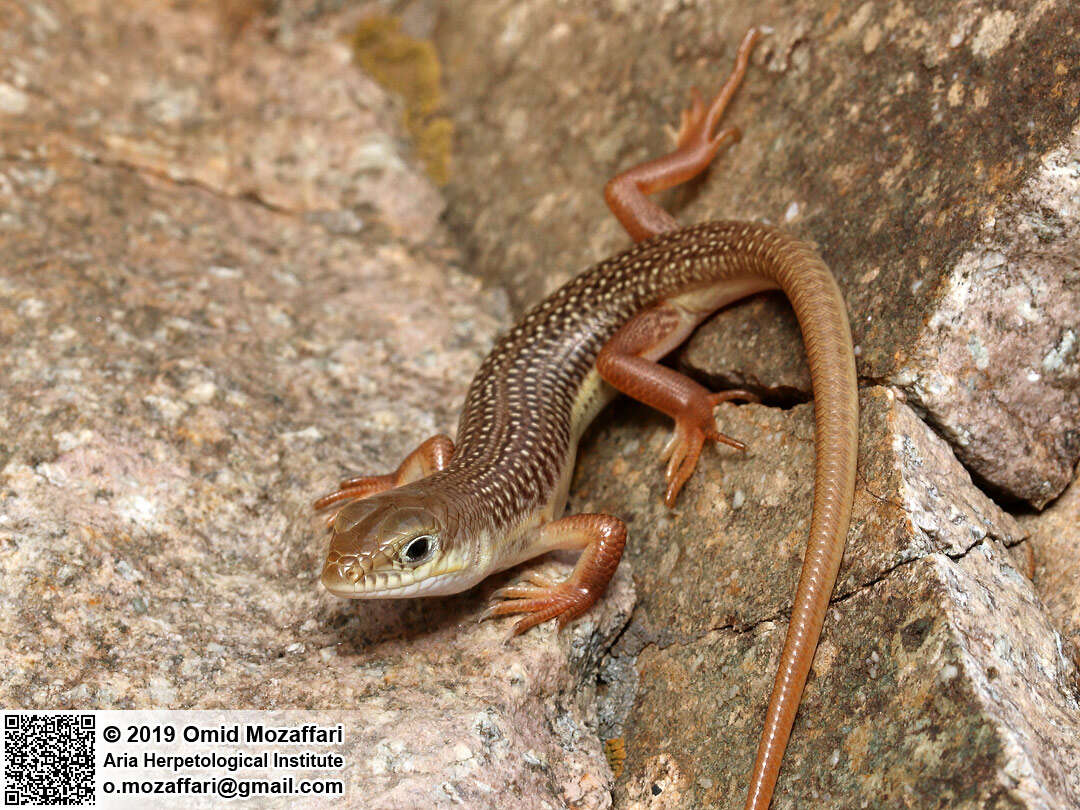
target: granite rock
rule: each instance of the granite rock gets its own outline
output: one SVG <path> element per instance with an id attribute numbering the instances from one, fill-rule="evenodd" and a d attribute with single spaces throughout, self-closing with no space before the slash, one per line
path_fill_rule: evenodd
<path id="1" fill-rule="evenodd" d="M 936 552 L 899 568 L 883 579 L 835 603 L 830 611 L 772 805 L 777 810 L 804 807 L 1070 808 L 1080 803 L 1080 711 L 1073 662 L 1066 658 L 1028 582 L 1012 565 L 1007 551 L 988 539 L 957 559 Z M 786 625 L 783 621 L 761 623 L 745 633 L 723 628 L 671 647 L 647 646 L 638 657 L 643 679 L 650 684 L 632 713 L 626 769 L 615 794 L 619 808 L 742 808 L 748 776 Z"/>
<path id="2" fill-rule="evenodd" d="M 1056 627 L 1071 644 L 1071 653 L 1080 665 L 1080 484 L 1074 481 L 1062 496 L 1041 514 L 1028 514 L 1017 517 L 1021 528 L 1029 534 L 1035 563 L 1034 580 L 1037 592 Z"/>
<path id="3" fill-rule="evenodd" d="M 554 4 L 535 0 L 512 4 L 467 0 L 443 15 L 439 29 L 459 138 L 448 214 L 478 269 L 493 279 L 509 279 L 514 302 L 528 304 L 587 264 L 626 244 L 625 236 L 603 206 L 600 190 L 611 175 L 669 147 L 664 125 L 676 124 L 691 85 L 711 89 L 728 73 L 738 39 L 751 24 L 771 25 L 728 117 L 744 136 L 701 182 L 663 199 L 685 223 L 727 218 L 771 221 L 816 244 L 844 288 L 863 379 L 904 389 L 980 480 L 1007 497 L 1042 506 L 1063 490 L 1080 455 L 1080 268 L 1077 263 L 1077 123 L 1080 118 L 1080 6 L 1071 0 L 907 4 L 902 6 L 774 0 L 747 5 L 706 2 Z M 808 388 L 792 317 L 775 317 L 786 304 L 738 305 L 702 329 L 683 359 L 707 377 L 750 383 L 786 401 L 805 399 Z"/>
<path id="4" fill-rule="evenodd" d="M 340 806 L 382 810 L 459 805 L 482 808 L 610 807 L 610 776 L 595 729 L 595 662 L 625 622 L 633 600 L 628 569 L 621 572 L 603 605 L 560 637 L 550 626 L 508 642 L 509 622 L 475 622 L 497 580 L 459 598 L 377 603 L 334 599 L 317 584 L 327 535 L 309 504 L 345 474 L 390 469 L 425 436 L 453 429 L 470 375 L 508 320 L 504 296 L 466 275 L 437 220 L 442 198 L 398 142 L 394 102 L 350 63 L 335 38 L 348 31 L 348 20 L 312 6 L 289 25 L 255 19 L 229 23 L 206 5 L 32 3 L 0 9 L 0 379 L 0 707 L 33 709 L 166 708 L 349 710 L 350 788 Z"/>
<path id="5" fill-rule="evenodd" d="M 1080 117 L 1077 124 L 1061 145 L 1040 155 L 1040 162 L 1018 192 L 987 215 L 978 233 L 940 280 L 935 309 L 917 338 L 911 354 L 886 379 L 903 390 L 950 443 L 966 466 L 994 489 L 1041 507 L 1058 495 L 1070 481 L 1080 452 L 1080 221 Z"/>
<path id="6" fill-rule="evenodd" d="M 660 507 L 661 469 L 648 461 L 666 439 L 667 421 L 623 404 L 604 417 L 585 443 L 570 508 L 603 509 L 629 518 L 632 544 L 604 600 L 561 635 L 549 625 L 509 640 L 509 621 L 475 622 L 500 577 L 456 598 L 357 603 L 331 598 L 316 583 L 326 538 L 309 504 L 344 474 L 385 470 L 427 435 L 452 431 L 469 378 L 510 312 L 624 242 L 596 193 L 610 171 L 657 151 L 692 82 L 708 86 L 750 17 L 712 4 L 459 4 L 440 10 L 428 1 L 350 6 L 313 0 L 161 5 L 39 1 L 0 8 L 0 673 L 0 706 L 34 708 L 281 708 L 358 713 L 346 806 L 389 810 L 427 806 L 514 808 L 692 807 L 741 798 L 805 542 L 810 501 L 811 407 L 721 406 L 721 429 L 750 443 L 747 455 L 709 450 L 673 512 Z M 1022 528 L 973 485 L 954 453 L 997 488 L 1040 503 L 1070 453 L 1072 344 L 1035 391 L 1048 405 L 1018 412 L 997 446 L 976 430 L 965 451 L 952 447 L 974 400 L 948 414 L 925 382 L 929 338 L 952 350 L 976 333 L 995 365 L 1048 339 L 1069 309 L 1069 265 L 1071 159 L 1062 147 L 1075 100 L 1071 6 L 1049 0 L 1030 13 L 963 3 L 933 19 L 928 11 L 761 6 L 785 22 L 764 45 L 733 113 L 748 133 L 735 178 L 723 196 L 708 183 L 673 198 L 687 222 L 724 215 L 772 219 L 820 243 L 852 302 L 865 378 L 893 384 L 864 390 L 856 515 L 831 613 L 774 806 L 866 806 L 1059 807 L 1078 801 L 1076 668 L 1048 615 L 1069 635 L 1073 614 L 1040 532 L 1072 514 L 1069 500 Z M 404 103 L 353 65 L 349 42 L 359 20 L 398 5 L 405 36 L 436 34 L 445 51 L 460 146 L 449 234 L 439 222 L 444 203 L 404 136 Z M 789 405 L 807 397 L 796 343 L 775 300 L 759 299 L 720 317 L 786 370 L 775 374 L 734 353 L 706 369 L 690 351 L 682 360 L 718 382 L 741 378 Z M 975 296 L 1024 276 L 1035 253 L 1060 270 L 1030 298 L 1041 319 L 997 355 L 989 337 L 1001 326 L 933 314 L 964 303 L 952 269 L 979 264 Z M 1044 487 L 1021 493 L 992 462 L 1022 439 Z M 600 751 L 603 737 L 626 737 L 627 765 L 617 785 Z M 1026 531 L 1033 533 L 1045 611 L 1026 581 Z M 1022 55 L 1034 66 L 1025 85 L 1000 80 Z M 1030 100 L 1032 127 L 998 113 Z M 1013 229 L 1037 199 L 1054 214 Z M 1012 405 L 992 400 L 979 416 L 992 421 Z M 899 80 L 895 93 L 872 94 L 873 81 Z M 960 155 L 972 162 L 969 176 L 948 174 Z M 971 389 L 999 384 L 988 367 Z M 636 581 L 643 602 L 629 626 Z M 538 563 L 565 574 L 569 560 Z"/>
<path id="7" fill-rule="evenodd" d="M 406 240 L 425 241 L 443 210 L 442 196 L 409 160 L 398 103 L 352 63 L 352 53 L 345 37 L 356 14 L 324 15 L 320 26 L 303 22 L 319 15 L 317 2 L 285 2 L 277 15 L 260 14 L 255 3 L 212 3 L 193 10 L 186 4 L 152 4 L 131 0 L 104 3 L 69 3 L 35 0 L 0 32 L 1 51 L 9 55 L 0 82 L 15 92 L 14 116 L 78 141 L 95 160 L 161 175 L 176 182 L 196 184 L 226 196 L 254 198 L 272 208 L 327 220 L 337 230 L 352 231 L 378 222 Z M 245 12 L 237 26 L 236 11 Z"/>
<path id="8" fill-rule="evenodd" d="M 747 443 L 746 454 L 726 449 L 705 452 L 673 511 L 663 506 L 663 471 L 657 459 L 668 434 L 668 420 L 633 409 L 631 421 L 607 419 L 599 424 L 584 445 L 569 509 L 580 511 L 614 511 L 628 520 L 632 538 L 627 550 L 641 594 L 641 622 L 661 611 L 655 630 L 665 642 L 727 626 L 744 629 L 789 611 L 808 535 L 812 496 L 813 445 L 812 404 L 783 409 L 753 405 L 722 405 L 717 411 L 718 429 Z M 835 595 L 841 598 L 881 578 L 892 569 L 933 552 L 961 554 L 988 536 L 1011 547 L 1024 537 L 1014 520 L 970 484 L 970 477 L 944 444 L 890 389 L 872 388 L 862 393 L 860 421 L 860 451 L 853 519 Z"/>
<path id="9" fill-rule="evenodd" d="M 977 489 L 948 447 L 891 389 L 872 388 L 862 392 L 859 469 L 852 526 L 830 613 L 781 776 L 774 807 L 1069 807 L 1080 799 L 1080 717 L 1076 668 L 1026 576 L 1025 540 L 1017 523 Z M 632 620 L 612 652 L 616 661 L 636 660 L 638 693 L 630 700 L 613 690 L 614 706 L 602 712 L 604 734 L 624 739 L 627 758 L 615 792 L 617 808 L 741 807 L 808 532 L 812 473 L 812 404 L 784 410 L 756 405 L 723 405 L 717 410 L 721 430 L 748 443 L 744 456 L 724 449 L 706 451 L 672 514 L 662 508 L 662 469 L 647 460 L 657 457 L 669 431 L 666 422 L 631 406 L 618 409 L 593 431 L 583 450 L 572 507 L 580 511 L 625 511 L 632 535 L 628 550 L 640 599 Z"/>

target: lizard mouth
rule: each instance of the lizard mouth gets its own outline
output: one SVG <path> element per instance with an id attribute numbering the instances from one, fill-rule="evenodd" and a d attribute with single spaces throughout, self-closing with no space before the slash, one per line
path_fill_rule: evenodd
<path id="1" fill-rule="evenodd" d="M 328 555 L 321 579 L 323 586 L 334 595 L 350 598 L 358 598 L 369 594 L 374 595 L 408 586 L 416 582 L 411 571 L 397 570 L 374 570 L 377 561 L 369 555 L 344 554 L 331 550 Z"/>
<path id="2" fill-rule="evenodd" d="M 335 596 L 357 599 L 422 595 L 433 595 L 457 592 L 465 588 L 460 586 L 454 587 L 457 577 L 451 576 L 461 570 L 460 566 L 422 573 L 422 569 L 403 569 L 375 570 L 377 560 L 369 556 L 345 555 L 331 551 L 322 572 L 321 581 L 324 587 Z"/>

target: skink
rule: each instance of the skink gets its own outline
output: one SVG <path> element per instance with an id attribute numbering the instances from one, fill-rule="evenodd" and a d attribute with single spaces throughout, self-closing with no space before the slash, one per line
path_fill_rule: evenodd
<path id="1" fill-rule="evenodd" d="M 752 293 L 779 288 L 789 297 L 800 325 L 813 384 L 816 460 L 812 516 L 806 555 L 751 777 L 746 810 L 766 810 L 818 641 L 845 543 L 854 489 L 857 441 L 857 393 L 854 357 L 844 302 L 832 274 L 810 246 L 770 226 L 734 220 L 683 227 L 646 195 L 683 183 L 704 170 L 723 147 L 741 137 L 734 126 L 716 131 L 723 113 L 742 80 L 759 32 L 751 29 L 740 44 L 733 73 L 707 107 L 696 92 L 683 115 L 675 151 L 616 176 L 604 190 L 609 207 L 637 244 L 594 266 L 529 311 L 515 328 L 500 338 L 472 381 L 461 417 L 456 445 L 443 434 L 424 441 L 393 473 L 349 479 L 315 504 L 319 509 L 342 504 L 329 521 L 333 533 L 321 581 L 333 594 L 357 599 L 449 594 L 466 590 L 488 576 L 554 549 L 578 549 L 582 552 L 569 578 L 556 582 L 532 571 L 523 581 L 497 590 L 485 615 L 525 614 L 514 626 L 517 633 L 555 617 L 560 627 L 586 611 L 603 593 L 619 561 L 628 532 L 620 518 L 603 514 L 562 516 L 579 440 L 587 424 L 620 391 L 674 418 L 674 433 L 666 448 L 666 503 L 671 507 L 708 440 L 743 448 L 741 442 L 718 433 L 711 411 L 721 400 L 754 398 L 746 391 L 711 393 L 696 382 L 658 363 L 715 310 Z"/>

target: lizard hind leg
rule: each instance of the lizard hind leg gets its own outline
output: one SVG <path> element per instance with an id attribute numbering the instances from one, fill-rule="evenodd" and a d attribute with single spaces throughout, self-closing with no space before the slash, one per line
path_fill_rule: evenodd
<path id="1" fill-rule="evenodd" d="M 662 304 L 639 314 L 623 325 L 601 350 L 596 361 L 596 369 L 602 378 L 621 392 L 675 419 L 674 433 L 660 456 L 667 461 L 665 502 L 668 507 L 673 506 L 680 490 L 692 474 L 706 441 L 718 441 L 739 450 L 746 450 L 744 443 L 718 432 L 712 410 L 721 402 L 732 400 L 758 401 L 758 396 L 739 388 L 712 394 L 697 382 L 674 370 L 655 362 L 672 347 L 679 344 L 697 321 L 671 304 Z"/>
<path id="2" fill-rule="evenodd" d="M 737 52 L 735 66 L 722 87 L 706 106 L 698 88 L 691 88 L 691 105 L 682 112 L 679 129 L 676 134 L 677 151 L 704 150 L 703 154 L 713 150 L 707 158 L 699 157 L 705 161 L 702 170 L 714 158 L 717 151 L 729 140 L 737 142 L 742 135 L 736 126 L 715 131 L 735 93 L 743 81 L 749 62 L 750 53 L 761 35 L 760 29 L 751 28 L 745 34 Z"/>
<path id="3" fill-rule="evenodd" d="M 720 432 L 716 428 L 712 412 L 715 407 L 722 402 L 735 400 L 756 402 L 760 399 L 751 392 L 741 389 L 731 389 L 705 395 L 703 402 L 692 402 L 686 411 L 693 416 L 680 415 L 675 417 L 676 423 L 671 437 L 661 453 L 661 460 L 667 460 L 665 504 L 672 508 L 679 492 L 694 471 L 705 441 L 717 441 L 744 453 L 748 447 L 743 442 Z M 708 417 L 703 416 L 707 409 Z"/>

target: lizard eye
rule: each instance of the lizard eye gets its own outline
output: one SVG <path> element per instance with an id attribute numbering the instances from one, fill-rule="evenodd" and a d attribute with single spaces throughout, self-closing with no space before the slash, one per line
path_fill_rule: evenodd
<path id="1" fill-rule="evenodd" d="M 437 545 L 437 539 L 432 535 L 421 535 L 409 541 L 399 552 L 399 558 L 401 562 L 410 565 L 417 565 L 429 559 L 435 552 Z"/>

